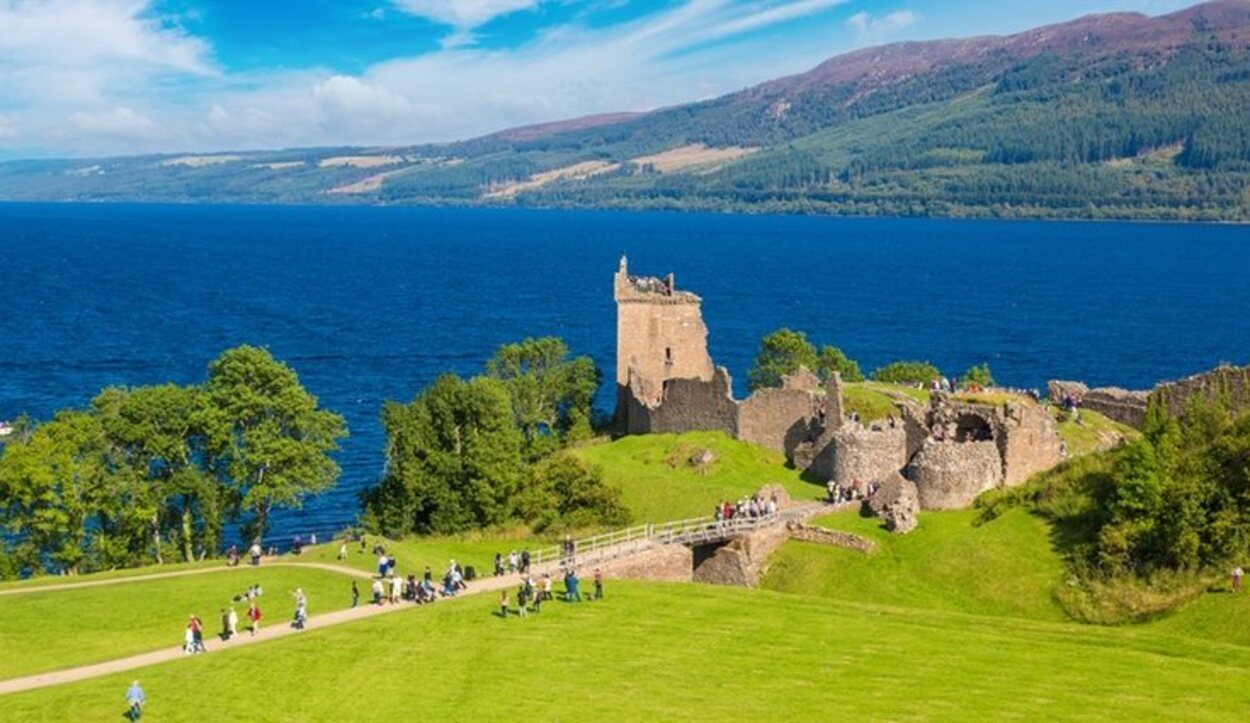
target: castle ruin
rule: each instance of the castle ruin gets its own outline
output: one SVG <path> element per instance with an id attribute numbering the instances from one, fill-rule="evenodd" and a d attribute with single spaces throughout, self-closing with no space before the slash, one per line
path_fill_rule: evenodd
<path id="1" fill-rule="evenodd" d="M 618 311 L 616 430 L 620 434 L 677 433 L 700 430 L 719 430 L 734 438 L 777 450 L 794 466 L 812 478 L 856 487 L 903 476 L 915 483 L 923 509 L 965 508 L 982 492 L 997 487 L 1019 485 L 1031 475 L 1055 465 L 1064 457 L 1055 421 L 1043 406 L 1025 399 L 994 405 L 934 394 L 928 407 L 900 393 L 896 399 L 897 415 L 863 425 L 844 413 L 842 382 L 835 373 L 825 384 L 806 369 L 785 377 L 780 388 L 759 389 L 742 401 L 733 397 L 731 377 L 725 367 L 714 367 L 707 351 L 707 329 L 701 317 L 701 298 L 689 292 L 677 290 L 672 274 L 663 279 L 630 276 L 624 257 L 613 282 Z"/>

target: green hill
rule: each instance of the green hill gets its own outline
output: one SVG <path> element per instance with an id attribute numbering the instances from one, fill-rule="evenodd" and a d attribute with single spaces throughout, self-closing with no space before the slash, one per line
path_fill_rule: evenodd
<path id="1" fill-rule="evenodd" d="M 794 499 L 804 500 L 819 499 L 823 493 L 823 487 L 802 480 L 798 472 L 786 467 L 782 454 L 732 439 L 720 432 L 693 432 L 679 435 L 650 435 L 628 436 L 614 441 L 588 445 L 577 449 L 575 454 L 600 471 L 605 482 L 621 489 L 625 502 L 637 522 L 658 522 L 711 515 L 716 504 L 725 500 L 735 501 L 773 483 L 783 485 Z M 702 468 L 691 463 L 692 456 L 703 450 L 711 452 L 715 460 Z"/>
<path id="2" fill-rule="evenodd" d="M 1225 720 L 1250 704 L 1243 680 L 1250 656 L 1246 649 L 1088 627 L 846 603 L 766 592 L 684 585 L 625 583 L 611 585 L 604 603 L 548 604 L 540 616 L 504 621 L 492 615 L 495 599 L 467 598 L 217 654 L 197 656 L 143 670 L 0 697 L 0 718 L 9 721 L 114 719 L 122 713 L 122 692 L 136 676 L 147 689 L 151 720 L 339 721 L 424 715 L 461 720 L 495 720 L 528 717 L 546 720 L 803 720 L 843 718 L 953 720 L 1018 718 L 1039 719 Z"/>
<path id="3" fill-rule="evenodd" d="M 1131 13 L 1095 15 L 1014 35 L 893 44 L 837 56 L 808 71 L 711 100 L 657 110 L 515 130 L 457 143 L 382 149 L 340 148 L 231 153 L 207 157 L 152 156 L 74 161 L 23 161 L 0 164 L 0 199 L 522 205 L 1001 217 L 1250 220 L 1250 131 L 1243 119 L 1250 102 L 1250 2 L 1218 0 L 1157 18 Z"/>

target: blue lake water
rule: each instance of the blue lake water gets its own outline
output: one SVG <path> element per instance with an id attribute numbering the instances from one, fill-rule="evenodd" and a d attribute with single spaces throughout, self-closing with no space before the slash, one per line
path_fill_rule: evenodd
<path id="1" fill-rule="evenodd" d="M 375 480 L 382 467 L 381 403 L 388 399 L 407 400 L 442 371 L 476 374 L 497 345 L 535 335 L 561 335 L 576 353 L 593 355 L 606 374 L 599 404 L 611 405 L 615 322 L 611 277 L 624 251 L 635 274 L 676 273 L 678 286 L 702 294 L 712 356 L 742 382 L 760 336 L 782 325 L 806 330 L 817 342 L 838 344 L 868 370 L 897 358 L 927 358 L 952 374 L 987 360 L 1001 383 L 1039 388 L 1051 377 L 1140 388 L 1226 362 L 1250 363 L 1250 228 L 1228 226 L 1036 223 L 556 211 L 359 208 L 0 204 L 0 420 L 26 412 L 43 419 L 59 408 L 85 405 L 102 386 L 201 381 L 209 361 L 226 348 L 243 343 L 263 345 L 294 367 L 323 404 L 345 415 L 352 433 L 339 456 L 344 473 L 336 489 L 274 519 L 276 535 L 327 529 L 355 518 L 357 491 Z"/>

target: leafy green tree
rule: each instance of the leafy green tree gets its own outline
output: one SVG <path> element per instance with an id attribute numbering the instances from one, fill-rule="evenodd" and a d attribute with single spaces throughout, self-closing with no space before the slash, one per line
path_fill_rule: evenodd
<path id="1" fill-rule="evenodd" d="M 817 367 L 817 354 L 815 346 L 809 341 L 805 333 L 787 328 L 782 328 L 767 335 L 761 341 L 760 348 L 753 365 L 748 372 L 748 386 L 752 391 L 763 388 L 782 386 L 782 376 L 794 373 L 802 366 L 815 371 Z"/>
<path id="2" fill-rule="evenodd" d="M 105 438 L 97 419 L 89 413 L 69 411 L 58 413 L 53 420 L 34 428 L 27 437 L 6 444 L 0 460 L 0 503 L 7 529 L 24 549 L 23 559 L 41 562 L 45 559 L 57 568 L 73 574 L 80 571 L 86 558 L 90 531 L 89 522 L 98 512 L 117 502 L 107 499 L 109 470 L 105 462 Z"/>
<path id="3" fill-rule="evenodd" d="M 987 388 L 995 386 L 995 381 L 987 362 L 979 365 L 975 365 L 969 368 L 960 378 L 960 384 L 963 386 L 977 386 L 983 388 Z"/>
<path id="4" fill-rule="evenodd" d="M 149 488 L 134 511 L 149 518 L 157 561 L 161 562 L 162 534 L 168 530 L 170 518 L 177 519 L 176 533 L 184 560 L 194 559 L 195 528 L 199 529 L 198 540 L 203 549 L 215 549 L 220 539 L 222 495 L 217 482 L 204 467 L 206 440 L 202 429 L 204 394 L 200 388 L 168 384 L 131 389 L 109 388 L 100 393 L 92 403 L 110 443 L 113 460 L 117 467 L 134 475 Z"/>
<path id="5" fill-rule="evenodd" d="M 557 526 L 572 529 L 594 525 L 619 526 L 629 523 L 630 514 L 623 501 L 620 489 L 603 483 L 601 475 L 572 454 L 560 451 L 531 467 L 528 484 L 520 502 L 520 512 L 524 518 L 540 531 Z"/>
<path id="6" fill-rule="evenodd" d="M 227 351 L 211 363 L 204 393 L 203 418 L 214 470 L 231 488 L 236 503 L 253 514 L 252 528 L 257 536 L 265 533 L 270 512 L 276 507 L 300 507 L 306 496 L 324 491 L 334 484 L 340 468 L 330 455 L 347 432 L 343 417 L 319 407 L 317 398 L 302 386 L 295 372 L 262 348 L 242 346 Z"/>
<path id="7" fill-rule="evenodd" d="M 601 382 L 601 374 L 593 360 L 586 356 L 570 359 L 567 345 L 556 337 L 526 338 L 523 342 L 501 346 L 487 364 L 487 375 L 502 382 L 509 394 L 516 424 L 524 435 L 531 459 L 536 459 L 549 452 L 576 427 L 576 436 L 583 436 L 591 415 L 591 405 Z"/>
<path id="8" fill-rule="evenodd" d="M 380 484 L 365 494 L 366 517 L 371 526 L 393 536 L 407 532 L 450 533 L 503 523 L 513 514 L 525 470 L 523 455 L 524 437 L 514 420 L 512 402 L 503 381 L 481 376 L 465 381 L 454 375 L 443 375 L 408 404 L 389 403 L 384 407 L 382 419 L 387 439 L 386 470 Z"/>
<path id="9" fill-rule="evenodd" d="M 848 382 L 864 382 L 864 377 L 857 362 L 849 358 L 840 348 L 826 345 L 821 348 L 816 362 L 815 371 L 822 380 L 828 380 L 835 372 L 839 374 L 842 380 Z"/>
<path id="10" fill-rule="evenodd" d="M 942 376 L 940 371 L 932 363 L 921 361 L 896 361 L 874 371 L 871 376 L 875 381 L 888 383 L 905 384 L 927 383 Z"/>

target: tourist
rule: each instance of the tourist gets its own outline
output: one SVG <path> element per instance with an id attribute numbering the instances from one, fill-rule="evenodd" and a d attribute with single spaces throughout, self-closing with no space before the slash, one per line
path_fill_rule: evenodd
<path id="1" fill-rule="evenodd" d="M 766 512 L 770 517 L 778 513 L 779 506 L 776 494 L 773 494 L 768 501 L 766 505 Z"/>
<path id="2" fill-rule="evenodd" d="M 1232 571 L 1231 575 L 1232 585 L 1232 591 L 1235 593 L 1241 589 L 1243 574 L 1243 569 L 1239 566 L 1235 566 Z"/>
<path id="3" fill-rule="evenodd" d="M 390 558 L 384 553 L 379 554 L 377 565 L 378 567 L 378 577 L 385 577 L 388 569 Z"/>
<path id="4" fill-rule="evenodd" d="M 383 587 L 381 579 L 380 577 L 373 580 L 372 587 L 373 605 L 382 605 Z"/>
<path id="5" fill-rule="evenodd" d="M 297 556 L 302 554 L 303 541 L 300 535 L 295 535 L 293 539 L 292 546 L 292 553 Z"/>
<path id="6" fill-rule="evenodd" d="M 582 602 L 579 586 L 580 581 L 575 572 L 570 568 L 566 573 L 564 580 L 565 588 L 565 598 L 566 602 Z"/>
<path id="7" fill-rule="evenodd" d="M 496 577 L 504 575 L 504 568 L 502 556 L 501 552 L 496 552 L 494 559 L 494 571 L 493 573 Z"/>
<path id="8" fill-rule="evenodd" d="M 196 652 L 207 652 L 203 636 L 203 624 L 202 620 L 193 614 L 189 624 L 192 630 Z"/>
<path id="9" fill-rule="evenodd" d="M 259 632 L 260 626 L 260 622 L 262 615 L 257 603 L 254 600 L 250 605 L 247 615 L 250 622 L 250 632 L 253 637 Z"/>
<path id="10" fill-rule="evenodd" d="M 142 709 L 146 702 L 146 696 L 136 679 L 126 692 L 125 697 L 128 707 L 127 717 L 132 721 L 136 721 L 140 719 L 142 715 Z"/>
<path id="11" fill-rule="evenodd" d="M 228 566 L 231 567 L 236 567 L 239 563 L 239 555 L 237 545 L 232 544 L 228 550 L 227 556 Z"/>
<path id="12" fill-rule="evenodd" d="M 390 604 L 398 604 L 401 599 L 403 582 L 401 577 L 392 573 L 390 580 Z"/>
<path id="13" fill-rule="evenodd" d="M 542 593 L 545 600 L 549 601 L 553 599 L 552 586 L 553 588 L 553 581 L 549 573 L 543 573 L 543 589 Z"/>
<path id="14" fill-rule="evenodd" d="M 348 542 L 345 537 L 341 544 L 339 549 L 337 559 L 340 561 L 345 561 L 348 557 Z"/>
<path id="15" fill-rule="evenodd" d="M 519 566 L 519 557 L 516 550 L 512 550 L 509 555 L 508 562 L 508 569 L 509 573 L 517 573 Z"/>
<path id="16" fill-rule="evenodd" d="M 229 637 L 233 638 L 237 633 L 238 617 L 237 612 L 233 606 L 230 606 L 227 615 L 227 624 L 229 633 Z"/>
<path id="17" fill-rule="evenodd" d="M 310 546 L 315 546 L 318 544 L 317 540 L 317 536 L 315 532 L 310 534 L 310 538 L 309 543 Z"/>
<path id="18" fill-rule="evenodd" d="M 228 641 L 230 638 L 230 630 L 229 615 L 226 609 L 220 609 L 220 617 L 222 629 L 219 637 L 223 641 Z"/>
<path id="19" fill-rule="evenodd" d="M 188 654 L 192 654 L 196 652 L 194 633 L 191 625 L 189 622 L 184 631 L 184 640 L 183 649 Z"/>
<path id="20" fill-rule="evenodd" d="M 501 592 L 500 605 L 500 617 L 505 619 L 508 617 L 509 607 L 509 598 L 506 589 Z"/>
<path id="21" fill-rule="evenodd" d="M 517 592 L 518 612 L 519 617 L 523 618 L 527 617 L 527 610 L 526 606 L 528 602 L 528 598 L 526 589 L 523 582 L 519 587 Z"/>
<path id="22" fill-rule="evenodd" d="M 259 566 L 262 552 L 259 541 L 255 541 L 249 550 L 252 566 Z"/>
<path id="23" fill-rule="evenodd" d="M 599 600 L 603 599 L 603 579 L 601 570 L 597 567 L 594 572 L 594 599 Z"/>
<path id="24" fill-rule="evenodd" d="M 353 580 L 351 587 L 351 596 L 352 600 L 351 604 L 351 608 L 355 608 L 358 606 L 359 594 L 358 586 L 357 582 Z"/>
<path id="25" fill-rule="evenodd" d="M 533 604 L 533 611 L 535 614 L 539 614 L 541 609 L 541 604 L 543 600 L 544 594 L 542 590 L 538 589 L 531 585 Z"/>
<path id="26" fill-rule="evenodd" d="M 520 572 L 523 574 L 528 574 L 530 569 L 531 561 L 531 555 L 529 550 L 526 549 L 521 552 L 521 557 Z"/>
<path id="27" fill-rule="evenodd" d="M 423 577 L 423 581 L 428 584 L 432 584 L 432 571 L 428 565 L 424 567 Z"/>

